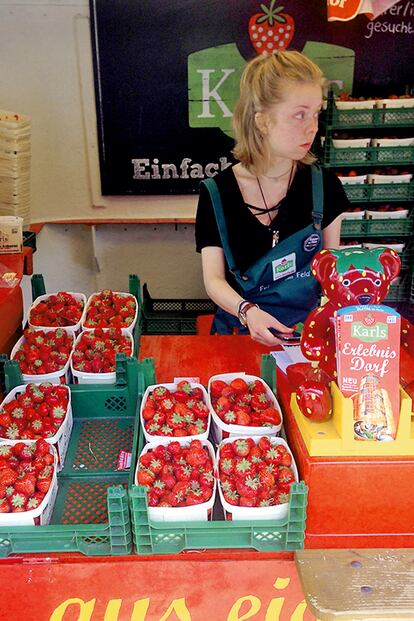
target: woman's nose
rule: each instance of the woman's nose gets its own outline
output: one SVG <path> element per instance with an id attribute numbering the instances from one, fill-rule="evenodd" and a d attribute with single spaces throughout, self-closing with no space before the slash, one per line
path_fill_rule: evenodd
<path id="1" fill-rule="evenodd" d="M 318 119 L 316 118 L 312 118 L 309 122 L 307 128 L 307 132 L 310 133 L 316 133 L 318 129 Z"/>

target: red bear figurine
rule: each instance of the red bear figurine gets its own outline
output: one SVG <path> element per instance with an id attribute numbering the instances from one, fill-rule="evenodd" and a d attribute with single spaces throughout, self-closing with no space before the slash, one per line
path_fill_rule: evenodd
<path id="1" fill-rule="evenodd" d="M 320 368 L 324 369 L 331 377 L 336 377 L 336 366 L 335 339 L 333 319 L 335 311 L 340 308 L 353 305 L 380 304 L 386 297 L 391 283 L 399 273 L 401 265 L 400 259 L 397 253 L 391 249 L 385 247 L 374 249 L 330 250 L 326 249 L 319 252 L 314 258 L 311 265 L 312 273 L 322 285 L 323 292 L 327 299 L 326 303 L 310 313 L 304 325 L 301 341 L 301 349 L 305 357 L 312 361 L 318 361 Z"/>

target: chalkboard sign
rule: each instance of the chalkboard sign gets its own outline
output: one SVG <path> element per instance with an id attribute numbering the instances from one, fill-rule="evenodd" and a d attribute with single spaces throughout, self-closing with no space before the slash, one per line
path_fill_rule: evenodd
<path id="1" fill-rule="evenodd" d="M 262 44 L 270 50 L 288 48 L 302 51 L 320 65 L 329 79 L 356 96 L 401 94 L 411 88 L 413 79 L 414 49 L 412 43 L 414 28 L 414 1 L 403 0 L 373 21 L 363 14 L 348 22 L 328 22 L 325 0 L 263 0 L 266 6 L 278 11 L 282 22 L 274 22 L 279 31 L 270 29 L 259 0 L 90 0 L 102 194 L 106 195 L 187 193 L 196 192 L 202 178 L 213 175 L 231 164 L 233 141 L 231 131 L 232 109 L 237 98 L 240 75 L 247 61 L 263 51 Z"/>

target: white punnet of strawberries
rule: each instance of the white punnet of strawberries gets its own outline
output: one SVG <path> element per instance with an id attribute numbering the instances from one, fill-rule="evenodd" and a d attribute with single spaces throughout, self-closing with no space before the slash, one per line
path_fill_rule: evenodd
<path id="1" fill-rule="evenodd" d="M 50 445 L 42 439 L 28 444 L 21 442 L 12 445 L 0 443 L 0 513 L 21 513 L 38 508 L 49 490 L 52 482 L 54 471 L 54 459 Z"/>
<path id="2" fill-rule="evenodd" d="M 268 437 L 262 436 L 256 445 L 252 438 L 247 437 L 239 438 L 231 442 L 222 443 L 219 447 L 219 478 L 222 493 L 225 501 L 231 505 L 243 507 L 268 507 L 283 504 L 289 501 L 290 486 L 296 480 L 294 473 L 291 468 L 292 460 L 291 454 L 283 444 L 272 444 Z"/>
<path id="3" fill-rule="evenodd" d="M 102 328 L 115 327 L 124 328 L 130 326 L 135 319 L 137 306 L 135 297 L 130 294 L 118 293 L 114 292 L 109 289 L 105 289 L 98 293 L 93 295 L 88 302 L 86 310 L 86 316 L 83 325 L 86 328 Z"/>
<path id="4" fill-rule="evenodd" d="M 216 413 L 225 424 L 234 425 L 265 427 L 273 427 L 281 424 L 281 416 L 279 411 L 268 396 L 266 387 L 263 382 L 258 379 L 253 381 L 247 381 L 241 377 L 237 377 L 228 383 L 221 379 L 212 380 L 209 387 L 211 403 Z"/>
<path id="5" fill-rule="evenodd" d="M 75 298 L 71 293 L 65 292 L 59 292 L 49 296 L 32 307 L 29 314 L 29 321 L 32 326 L 55 327 L 64 327 L 76 325 L 80 321 L 84 307 L 84 302 Z"/>
<path id="6" fill-rule="evenodd" d="M 194 439 L 186 446 L 178 441 L 172 441 L 165 445 L 158 445 L 140 456 L 136 478 L 137 484 L 148 487 L 148 506 L 153 507 L 183 507 L 201 504 L 211 500 L 215 481 L 213 463 L 207 447 L 200 440 Z"/>
<path id="7" fill-rule="evenodd" d="M 3 403 L 0 409 L 0 438 L 11 440 L 16 440 L 20 439 L 31 440 L 42 438 L 52 438 L 58 431 L 66 417 L 69 400 L 69 390 L 67 386 L 61 385 L 55 385 L 48 382 L 38 384 L 30 383 L 25 386 L 25 390 L 14 397 L 11 401 Z"/>
<path id="8" fill-rule="evenodd" d="M 114 372 L 116 367 L 116 353 L 123 353 L 128 356 L 132 356 L 132 342 L 130 337 L 122 334 L 121 328 L 111 328 L 106 331 L 99 328 L 92 331 L 83 332 L 77 340 L 72 356 L 72 365 L 74 370 L 87 373 L 107 373 Z"/>
<path id="9" fill-rule="evenodd" d="M 54 330 L 46 331 L 28 328 L 23 331 L 23 340 L 18 349 L 13 355 L 13 359 L 18 361 L 22 374 L 35 375 L 40 375 L 58 372 L 64 368 L 69 358 L 73 344 L 73 336 L 61 328 Z"/>
<path id="10" fill-rule="evenodd" d="M 176 384 L 175 391 L 163 385 L 157 386 L 150 392 L 142 410 L 145 430 L 150 434 L 156 436 L 175 436 L 173 437 L 200 435 L 207 431 L 208 425 L 209 409 L 205 402 L 204 396 L 201 386 L 192 386 L 190 382 L 185 379 Z"/>

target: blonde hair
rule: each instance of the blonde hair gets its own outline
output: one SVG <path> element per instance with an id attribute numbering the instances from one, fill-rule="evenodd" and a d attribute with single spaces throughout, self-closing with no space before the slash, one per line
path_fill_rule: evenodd
<path id="1" fill-rule="evenodd" d="M 286 82 L 316 84 L 323 89 L 326 81 L 320 68 L 302 54 L 296 51 L 289 50 L 277 52 L 267 56 L 263 55 L 258 56 L 248 63 L 243 72 L 240 83 L 240 95 L 233 113 L 233 125 L 236 142 L 233 154 L 249 171 L 257 173 L 264 172 L 270 162 L 270 155 L 266 144 L 255 120 L 256 113 L 265 111 L 271 106 L 283 100 L 283 94 L 286 87 Z M 310 164 L 317 160 L 309 151 L 301 161 L 305 164 Z"/>

